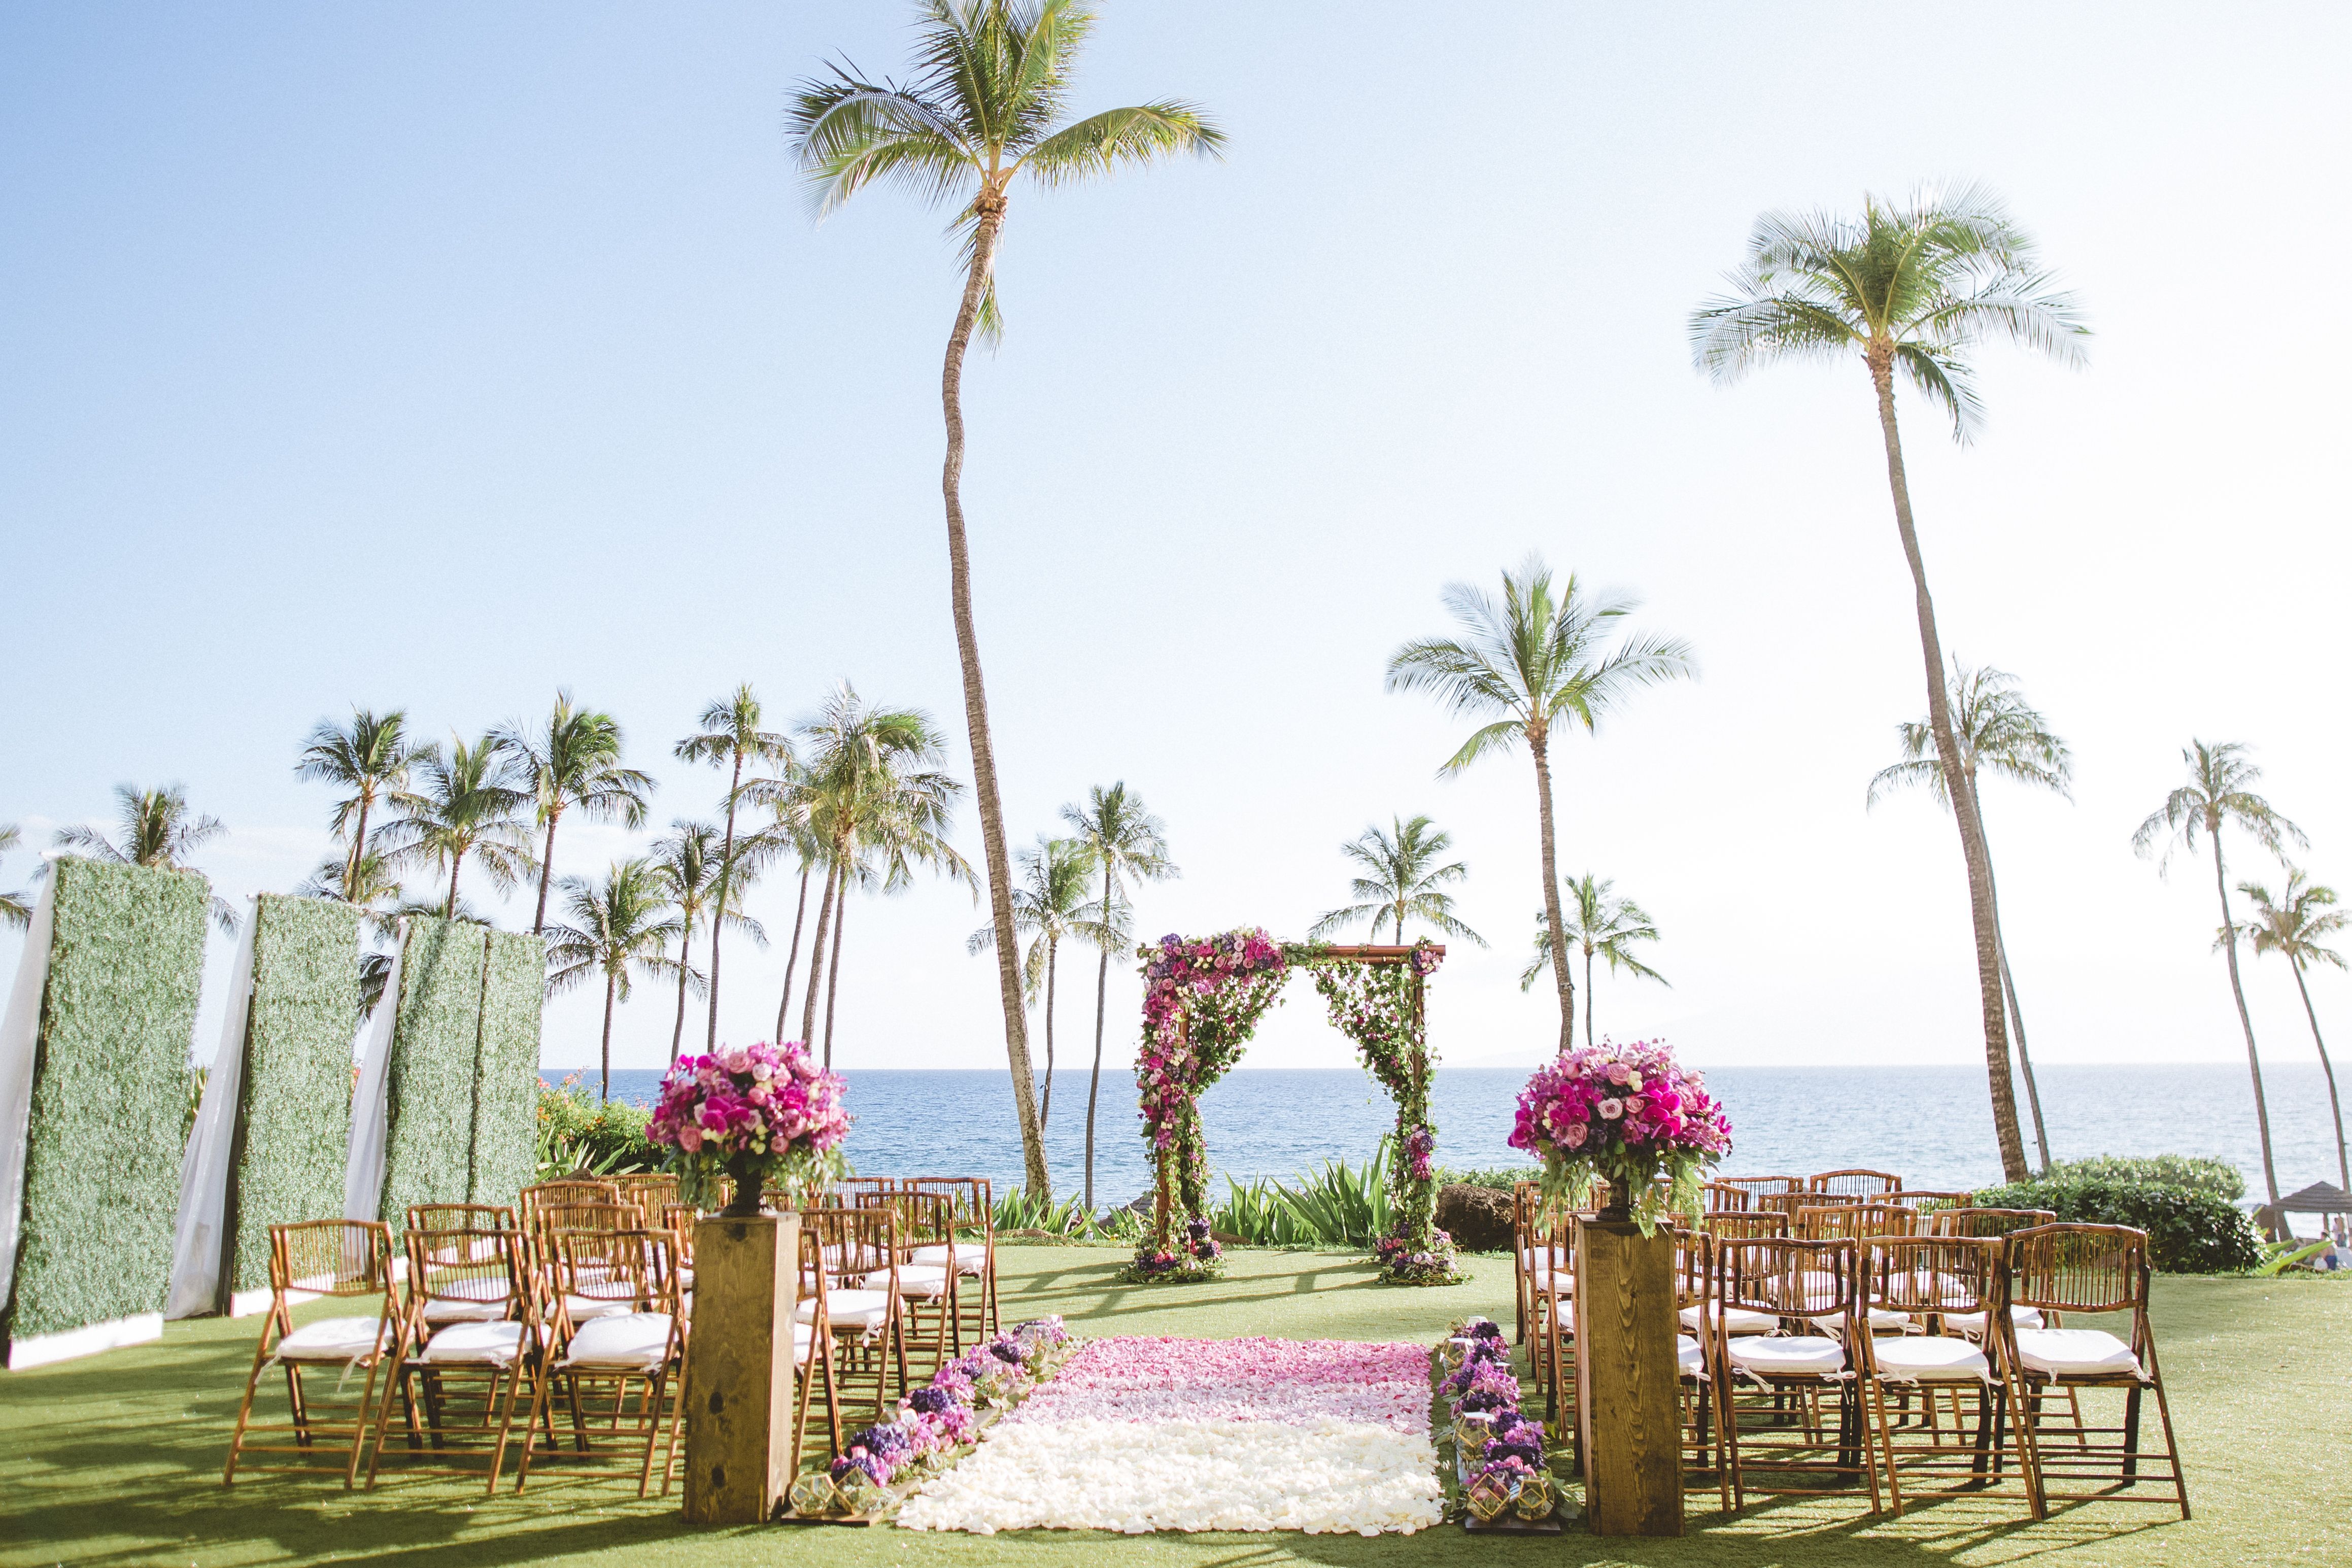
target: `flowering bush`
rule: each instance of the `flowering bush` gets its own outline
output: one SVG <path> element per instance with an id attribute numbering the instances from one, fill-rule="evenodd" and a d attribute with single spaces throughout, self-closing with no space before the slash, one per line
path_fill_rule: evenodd
<path id="1" fill-rule="evenodd" d="M 1142 1283 L 1205 1279 L 1221 1276 L 1223 1270 L 1223 1255 L 1206 1218 L 1194 1218 L 1187 1222 L 1181 1245 L 1172 1248 L 1162 1247 L 1147 1239 L 1121 1277 L 1125 1282 Z"/>
<path id="2" fill-rule="evenodd" d="M 1700 1208 L 1702 1172 L 1730 1150 L 1730 1126 L 1719 1103 L 1706 1092 L 1702 1075 L 1681 1068 L 1664 1042 L 1647 1041 L 1621 1046 L 1606 1041 L 1572 1050 L 1536 1071 L 1519 1095 L 1511 1146 L 1537 1155 L 1544 1161 L 1543 1187 L 1548 1208 L 1582 1207 L 1597 1174 L 1611 1183 L 1612 1195 L 1622 1195 L 1646 1236 L 1671 1206 L 1654 1182 L 1661 1173 L 1672 1179 L 1671 1208 L 1687 1213 Z"/>
<path id="3" fill-rule="evenodd" d="M 1458 1283 L 1463 1279 L 1455 1265 L 1456 1254 L 1451 1233 L 1433 1226 L 1424 1240 L 1417 1243 L 1410 1233 L 1409 1223 L 1401 1221 L 1397 1229 L 1375 1242 L 1374 1256 L 1391 1282 L 1432 1285 Z"/>
<path id="4" fill-rule="evenodd" d="M 646 1135 L 655 1143 L 675 1147 L 683 1201 L 707 1205 L 722 1170 L 754 1191 L 772 1179 L 796 1193 L 839 1174 L 846 1167 L 838 1151 L 853 1121 L 844 1107 L 845 1085 L 840 1078 L 817 1067 L 803 1044 L 722 1047 L 716 1055 L 683 1058 L 667 1073 Z"/>

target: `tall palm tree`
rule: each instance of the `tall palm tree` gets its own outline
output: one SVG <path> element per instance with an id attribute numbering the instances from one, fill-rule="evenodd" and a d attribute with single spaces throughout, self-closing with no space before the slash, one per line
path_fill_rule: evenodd
<path id="1" fill-rule="evenodd" d="M 1732 383 L 1758 365 L 1780 360 L 1862 361 L 1874 387 L 1897 531 L 1912 579 L 1936 754 L 1951 798 L 1967 798 L 1968 787 L 1947 701 L 1943 657 L 1907 487 L 1895 404 L 1895 374 L 1950 416 L 1955 438 L 1965 442 L 1982 415 L 1966 351 L 1989 339 L 2005 340 L 2079 364 L 2087 331 L 2073 300 L 2040 268 L 2034 246 L 1991 195 L 1973 186 L 1948 195 L 1925 190 L 1898 204 L 1866 195 L 1861 217 L 1768 212 L 1756 223 L 1744 263 L 1729 276 L 1731 291 L 1696 309 L 1689 327 L 1697 366 L 1719 383 Z M 2027 1175 L 2011 1080 L 1990 875 L 1974 809 L 1955 811 L 1968 877 L 1995 1130 L 2007 1180 Z"/>
<path id="2" fill-rule="evenodd" d="M 532 797 L 514 773 L 506 749 L 492 732 L 469 745 L 454 734 L 446 754 L 436 744 L 424 749 L 417 764 L 420 786 L 397 804 L 400 813 L 383 829 L 393 867 L 424 863 L 447 878 L 441 915 L 446 919 L 458 916 L 460 875 L 469 857 L 500 892 L 518 885 L 534 870 L 530 828 L 520 815 Z"/>
<path id="3" fill-rule="evenodd" d="M 974 620 L 961 479 L 966 452 L 961 373 L 974 331 L 993 338 L 1000 329 L 993 269 L 1012 185 L 1021 174 L 1045 187 L 1088 180 L 1180 153 L 1218 153 L 1223 134 L 1192 105 L 1166 100 L 1066 121 L 1073 68 L 1096 18 L 1078 0 L 920 0 L 914 79 L 904 85 L 864 80 L 845 68 L 800 84 L 788 114 L 794 149 L 822 216 L 875 181 L 895 184 L 929 203 L 953 205 L 964 252 L 964 284 L 945 353 L 941 387 L 946 444 L 941 479 L 950 569 L 950 609 L 957 639 L 997 949 L 1000 997 L 1030 1191 L 1040 1195 L 1049 1187 L 1043 1146 L 1031 1108 L 1033 1086 L 1020 983 L 1013 959 L 1013 884 Z"/>
<path id="4" fill-rule="evenodd" d="M 680 819 L 672 823 L 673 832 L 652 845 L 652 863 L 669 900 L 677 908 L 679 952 L 674 967 L 678 984 L 672 1047 L 673 1062 L 681 1055 L 687 996 L 690 990 L 698 994 L 705 988 L 705 978 L 690 963 L 690 946 L 702 922 L 717 909 L 719 874 L 722 855 L 722 830 L 714 825 Z M 730 906 L 721 918 L 762 943 L 765 933 L 760 923 L 743 912 L 740 883 L 729 890 Z"/>
<path id="5" fill-rule="evenodd" d="M 2000 976 L 2032 1121 L 2041 1168 L 2046 1171 L 2052 1163 L 2042 1112 L 1999 911 L 1997 880 L 1981 814 L 1979 774 L 1983 770 L 2071 798 L 2071 753 L 2066 742 L 2049 730 L 2047 720 L 2025 701 L 2012 675 L 1988 667 L 1970 668 L 1955 658 L 1951 665 L 1948 707 L 1979 840 L 1984 847 L 1987 886 L 1990 899 Z M 1895 787 L 1925 785 L 1948 810 L 1953 799 L 1945 783 L 1931 721 L 1908 721 L 1897 726 L 1904 759 L 1874 774 L 1866 799 L 1866 809 Z"/>
<path id="6" fill-rule="evenodd" d="M 347 793 L 337 801 L 330 820 L 331 829 L 349 845 L 344 854 L 346 900 L 363 902 L 350 890 L 361 881 L 362 860 L 368 855 L 367 837 L 369 817 L 379 802 L 397 802 L 404 796 L 412 772 L 425 752 L 406 736 L 404 710 L 395 709 L 381 714 L 356 708 L 347 728 L 324 720 L 315 725 L 295 766 L 299 779 L 325 783 Z"/>
<path id="7" fill-rule="evenodd" d="M 659 868 L 645 858 L 612 862 L 601 885 L 575 876 L 562 879 L 568 921 L 550 931 L 548 990 L 552 994 L 567 990 L 594 973 L 604 978 L 604 1000 L 601 1051 L 600 1098 L 609 1099 L 611 1033 L 614 1004 L 630 996 L 632 972 L 657 977 L 677 967 L 663 950 L 682 929 Z"/>
<path id="8" fill-rule="evenodd" d="M 1131 908 L 1124 894 L 1129 878 L 1138 883 L 1168 879 L 1181 874 L 1169 858 L 1164 825 L 1121 780 L 1109 786 L 1093 785 L 1084 805 L 1066 803 L 1061 811 L 1063 822 L 1087 847 L 1102 873 L 1103 940 L 1098 945 L 1097 997 L 1086 1132 L 1085 1206 L 1093 1212 L 1095 1132 L 1106 1016 L 1108 973 L 1112 952 L 1131 943 Z"/>
<path id="9" fill-rule="evenodd" d="M 719 879 L 719 903 L 732 908 L 734 885 L 745 879 L 751 867 L 739 861 L 736 841 L 736 817 L 746 763 L 760 762 L 789 770 L 794 761 L 788 736 L 761 730 L 762 710 L 751 687 L 746 682 L 727 698 L 710 703 L 699 717 L 698 732 L 676 743 L 675 755 L 683 762 L 710 763 L 730 771 Z M 716 1050 L 719 1018 L 721 922 L 712 922 L 707 984 L 709 1005 L 706 1050 Z"/>
<path id="10" fill-rule="evenodd" d="M 74 849 L 104 862 L 183 871 L 193 870 L 192 853 L 226 831 L 218 818 L 190 811 L 183 786 L 177 783 L 144 792 L 127 784 L 115 786 L 119 838 L 110 839 L 98 828 L 80 824 L 59 830 L 52 841 L 57 847 Z M 216 894 L 210 899 L 210 915 L 225 934 L 235 934 L 238 928 L 237 913 L 227 900 Z"/>
<path id="11" fill-rule="evenodd" d="M 1536 773 L 1543 897 L 1561 1016 L 1559 1048 L 1565 1053 L 1572 1042 L 1574 996 L 1559 901 L 1549 748 L 1556 725 L 1594 731 L 1601 717 L 1637 689 L 1693 674 L 1695 658 L 1682 639 L 1632 634 L 1612 649 L 1609 641 L 1637 602 L 1620 595 L 1586 595 L 1572 574 L 1556 595 L 1551 572 L 1532 552 L 1517 573 L 1504 572 L 1502 601 L 1468 584 L 1449 584 L 1441 597 L 1462 630 L 1459 637 L 1416 639 L 1401 647 L 1388 661 L 1388 690 L 1428 689 L 1455 714 L 1500 716 L 1475 731 L 1439 773 L 1459 773 L 1483 756 L 1525 742 Z"/>
<path id="12" fill-rule="evenodd" d="M 798 889 L 785 976 L 779 1005 L 774 1038 L 784 1040 L 807 911 L 810 879 L 826 865 L 826 839 L 814 825 L 814 800 L 800 780 L 786 784 L 771 802 L 773 822 L 762 832 L 775 855 L 791 854 L 799 868 Z"/>
<path id="13" fill-rule="evenodd" d="M 562 814 L 575 806 L 591 820 L 618 820 L 632 829 L 642 826 L 655 781 L 646 773 L 622 765 L 623 736 L 619 724 L 609 713 L 576 708 L 568 690 L 559 689 L 547 721 L 532 731 L 515 721 L 493 732 L 508 751 L 531 791 L 537 821 L 545 829 L 532 931 L 543 932 L 553 867 L 556 831 Z"/>
<path id="14" fill-rule="evenodd" d="M 1422 920 L 1444 932 L 1486 946 L 1486 941 L 1454 916 L 1452 896 L 1443 889 L 1467 877 L 1467 866 L 1461 861 L 1437 864 L 1452 847 L 1451 836 L 1423 814 L 1408 821 L 1392 816 L 1392 829 L 1385 833 L 1374 825 L 1340 848 L 1361 869 L 1349 887 L 1359 903 L 1325 913 L 1309 931 L 1310 938 L 1318 941 L 1360 921 L 1370 921 L 1370 940 L 1378 942 L 1383 921 L 1392 921 L 1394 941 L 1402 946 L 1408 915 Z"/>
<path id="15" fill-rule="evenodd" d="M 1108 946 L 1101 931 L 1103 910 L 1087 898 L 1095 864 L 1083 839 L 1040 837 L 1034 847 L 1019 851 L 1015 860 L 1024 875 L 1013 900 L 1016 931 L 1033 938 L 1022 962 L 1025 990 L 1030 1000 L 1043 994 L 1046 1055 L 1045 1076 L 1037 1117 L 1041 1138 L 1049 1122 L 1055 1066 L 1058 946 L 1066 940 L 1095 941 L 1097 946 Z M 992 923 L 977 929 L 968 940 L 968 952 L 976 955 L 992 950 L 997 936 Z"/>
<path id="16" fill-rule="evenodd" d="M 1670 986 L 1664 977 L 1633 955 L 1633 943 L 1658 942 L 1660 936 L 1650 916 L 1633 900 L 1613 895 L 1613 881 L 1590 873 L 1568 882 L 1569 898 L 1564 902 L 1569 946 L 1584 959 L 1587 1043 L 1595 1044 L 1592 963 L 1596 955 L 1607 963 L 1613 975 L 1622 971 Z M 1529 991 L 1541 975 L 1549 959 L 1549 926 L 1545 911 L 1538 911 L 1534 956 L 1520 976 L 1520 991 Z"/>
<path id="17" fill-rule="evenodd" d="M 0 926 L 21 930 L 29 926 L 32 895 L 27 889 L 0 895 Z M 14 824 L 0 824 L 0 857 L 11 852 L 19 846 L 21 836 L 19 827 Z"/>
<path id="18" fill-rule="evenodd" d="M 2348 919 L 2332 888 L 2308 882 L 2305 872 L 2290 865 L 2283 896 L 2275 900 L 2263 884 L 2240 882 L 2240 889 L 2252 902 L 2257 914 L 2251 932 L 2255 953 L 2276 952 L 2287 958 L 2294 974 L 2326 1079 L 2339 1157 L 2339 1181 L 2344 1191 L 2352 1192 L 2352 1158 L 2348 1158 L 2336 1084 L 2305 978 L 2305 970 L 2313 963 L 2323 963 L 2342 970 L 2347 967 L 2346 958 L 2326 942 L 2345 929 Z"/>
<path id="19" fill-rule="evenodd" d="M 2269 1202 L 2274 1207 L 2280 1199 L 2258 1054 L 2237 962 L 2238 929 L 2231 919 L 2221 838 L 2222 826 L 2233 824 L 2275 855 L 2284 842 L 2307 843 L 2303 832 L 2252 790 L 2262 772 L 2246 758 L 2246 747 L 2235 742 L 2210 745 L 2195 740 L 2182 753 L 2190 782 L 2172 791 L 2134 833 L 2133 848 L 2144 858 L 2162 843 L 2158 869 L 2164 872 L 2176 847 L 2196 852 L 2200 833 L 2210 840 L 2218 895 L 2223 916 L 2221 944 L 2227 956 L 2229 976 L 2249 1056 Z"/>

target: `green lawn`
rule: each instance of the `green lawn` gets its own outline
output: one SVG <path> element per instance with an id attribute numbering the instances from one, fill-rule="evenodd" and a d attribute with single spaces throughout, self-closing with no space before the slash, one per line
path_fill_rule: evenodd
<path id="1" fill-rule="evenodd" d="M 1131 1538 L 1043 1532 L 982 1539 L 898 1531 L 774 1527 L 702 1534 L 682 1529 L 672 1500 L 638 1501 L 632 1482 L 565 1471 L 491 1500 L 456 1481 L 390 1479 L 371 1495 L 306 1479 L 262 1478 L 223 1489 L 218 1470 L 257 1322 L 172 1324 L 162 1344 L 0 1378 L 0 1563 L 204 1564 L 427 1562 L 454 1568 L 559 1562 L 731 1564 L 1071 1565 L 1073 1551 L 1110 1551 L 1123 1568 L 1484 1561 L 1676 1565 L 1993 1563 L 2030 1559 L 2066 1564 L 2352 1563 L 2352 1433 L 2343 1359 L 2352 1337 L 2352 1289 L 2332 1281 L 2167 1279 L 2158 1282 L 2157 1331 L 2188 1462 L 2194 1521 L 2147 1505 L 2086 1504 L 2038 1525 L 1979 1502 L 1930 1504 L 1874 1525 L 1861 1505 L 1842 1500 L 1758 1506 L 1728 1521 L 1695 1497 L 1689 1537 L 1675 1542 L 1606 1542 L 1577 1533 L 1548 1540 L 1468 1538 L 1453 1525 L 1409 1538 L 1213 1535 Z M 1422 1290 L 1377 1286 L 1369 1264 L 1339 1255 L 1236 1250 L 1230 1279 L 1206 1287 L 1124 1288 L 1109 1283 L 1119 1255 L 1093 1248 L 1024 1247 L 1003 1251 L 1007 1318 L 1059 1310 L 1078 1332 L 1432 1340 L 1450 1318 L 1478 1310 L 1508 1321 L 1507 1261 L 1474 1258 L 1472 1284 Z"/>

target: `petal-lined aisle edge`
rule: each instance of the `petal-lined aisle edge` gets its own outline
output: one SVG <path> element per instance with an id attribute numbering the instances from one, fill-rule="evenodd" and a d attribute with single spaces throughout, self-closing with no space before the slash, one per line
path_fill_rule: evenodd
<path id="1" fill-rule="evenodd" d="M 897 1519 L 903 1528 L 989 1532 L 1021 1528 L 1090 1528 L 1134 1532 L 1175 1530 L 1409 1532 L 1441 1521 L 1442 1492 L 1429 1426 L 1428 1352 L 1421 1345 L 1259 1339 L 1209 1341 L 1113 1337 L 1080 1346 L 1054 1379 L 993 1428 L 972 1455 L 907 1501 Z"/>

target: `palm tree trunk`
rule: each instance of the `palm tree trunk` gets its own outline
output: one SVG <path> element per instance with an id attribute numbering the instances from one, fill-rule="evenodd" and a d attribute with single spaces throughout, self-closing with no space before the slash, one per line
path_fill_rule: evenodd
<path id="1" fill-rule="evenodd" d="M 802 877 L 784 984 L 778 1013 L 774 1037 L 776 1041 L 782 1042 L 784 1037 L 805 911 L 806 896 L 810 872 L 808 867 L 804 864 Z"/>
<path id="2" fill-rule="evenodd" d="M 2230 910 L 2218 824 L 2208 823 L 2209 836 L 2212 841 L 2217 886 L 2224 920 L 2223 938 L 2231 983 L 2246 1044 L 2254 1094 L 2267 1195 L 2270 1205 L 2274 1211 L 2281 1196 L 2275 1173 L 2271 1132 L 2258 1054 L 2248 1009 L 2244 1000 L 2237 955 L 2235 931 Z"/>
<path id="3" fill-rule="evenodd" d="M 532 934 L 543 933 L 546 910 L 552 872 L 554 843 L 557 825 L 561 815 L 560 810 L 551 815 L 547 825 Z"/>
<path id="4" fill-rule="evenodd" d="M 2327 1082 L 2339 1155 L 2339 1181 L 2343 1191 L 2352 1194 L 2352 1159 L 2347 1159 L 2345 1133 L 2336 1082 L 2299 962 L 2291 961 Z"/>
<path id="5" fill-rule="evenodd" d="M 1953 814 L 1962 841 L 1979 983 L 1979 1000 L 1994 1128 L 2006 1182 L 2023 1181 L 2029 1173 L 2017 1120 L 2007 1037 L 2006 1002 L 2000 983 L 1998 939 L 1994 925 L 1989 864 L 1973 810 L 1957 809 Z M 1893 395 L 1891 342 L 1878 337 L 1868 345 L 1867 359 L 1876 395 L 1893 503 L 1903 549 L 1914 582 L 1916 608 L 1926 669 L 1930 721 L 1948 794 L 1955 802 L 1969 799 L 1950 717 L 1940 643 L 1908 495 Z"/>
<path id="6" fill-rule="evenodd" d="M 812 968 L 807 981 L 800 1039 L 804 1046 L 814 1044 L 815 1040 L 815 1012 L 818 988 L 822 982 L 825 944 L 831 926 L 838 870 L 838 861 L 829 865 L 821 897 L 819 921 L 811 943 Z"/>
<path id="7" fill-rule="evenodd" d="M 614 975 L 608 972 L 604 1016 L 600 1063 L 600 1099 L 609 1100 L 610 1046 L 616 980 Z"/>
<path id="8" fill-rule="evenodd" d="M 346 902 L 356 902 L 357 876 L 361 861 L 363 858 L 367 822 L 371 802 L 365 792 L 360 795 L 358 815 L 351 854 L 348 858 L 344 893 Z"/>
<path id="9" fill-rule="evenodd" d="M 454 919 L 458 889 L 458 879 L 462 865 L 463 850 L 450 857 L 449 883 L 443 919 Z"/>
<path id="10" fill-rule="evenodd" d="M 1044 1088 L 1038 1117 L 1039 1136 L 1042 1142 L 1048 1125 L 1055 1069 L 1055 1023 L 1054 1015 L 1056 980 L 1057 940 L 1048 938 L 1047 945 L 1048 967 L 1045 1016 L 1046 1058 Z"/>
<path id="11" fill-rule="evenodd" d="M 1592 950 L 1588 944 L 1584 952 L 1586 966 L 1585 989 L 1587 1012 L 1586 1018 L 1586 1037 L 1588 1048 L 1598 1043 L 1593 1023 L 1594 988 L 1592 974 Z"/>
<path id="12" fill-rule="evenodd" d="M 737 801 L 743 762 L 740 742 L 736 744 L 723 839 L 722 855 L 713 910 L 708 983 L 709 1007 L 706 1051 L 715 1052 L 719 1019 L 720 939 L 729 905 L 729 887 L 731 875 Z"/>
<path id="13" fill-rule="evenodd" d="M 1989 838 L 1982 822 L 1980 801 L 1976 795 L 1976 779 L 1971 772 L 1968 778 L 1969 808 L 1976 817 L 1979 837 L 1985 847 L 1988 886 L 1991 893 L 1995 935 L 2000 977 L 2010 1021 L 2015 1032 L 2018 1064 L 2022 1077 L 2034 1131 L 2041 1170 L 2046 1173 L 2053 1163 L 2033 1069 L 2031 1065 L 2026 1032 L 2018 1001 L 1999 912 L 1997 878 L 1990 854 Z"/>
<path id="14" fill-rule="evenodd" d="M 681 949 L 677 1013 L 673 1037 L 672 1059 L 674 1064 L 681 1055 L 683 1027 L 686 1015 L 688 984 L 690 976 L 691 916 L 684 921 L 681 935 Z"/>
<path id="15" fill-rule="evenodd" d="M 1561 1010 L 1559 1053 L 1565 1055 L 1573 1046 L 1573 984 L 1570 972 L 1556 869 L 1556 847 L 1551 784 L 1545 737 L 1539 728 L 1530 725 L 1528 738 L 1538 784 L 1539 847 L 1549 943 Z"/>
<path id="16" fill-rule="evenodd" d="M 1088 1214 L 1094 1213 L 1094 1173 L 1095 1131 L 1107 1005 L 1107 984 L 1109 952 L 1107 944 L 1100 950 L 1097 981 L 1097 1005 L 1095 1033 L 1093 1066 L 1090 1079 L 1085 1140 L 1085 1205 Z M 1107 863 L 1103 907 L 1106 924 L 1111 920 L 1112 874 Z"/>
<path id="17" fill-rule="evenodd" d="M 826 999 L 823 1056 L 824 1066 L 828 1070 L 832 1068 L 835 1012 L 840 970 L 843 933 L 845 929 L 846 883 L 845 877 L 836 902 L 834 919 L 833 943 L 826 985 Z"/>
<path id="18" fill-rule="evenodd" d="M 1015 953 L 1017 938 L 1011 900 L 1012 876 L 971 605 L 971 574 L 960 485 L 966 446 L 961 398 L 961 373 L 1000 236 L 1003 212 L 1003 194 L 984 188 L 974 205 L 978 216 L 971 263 L 944 360 L 941 389 L 946 437 L 942 485 L 950 564 L 951 612 L 957 641 L 988 879 L 1005 1037 L 1029 1196 L 1038 1202 L 1050 1198 L 1050 1183 L 1034 1099 L 1034 1083 Z"/>

